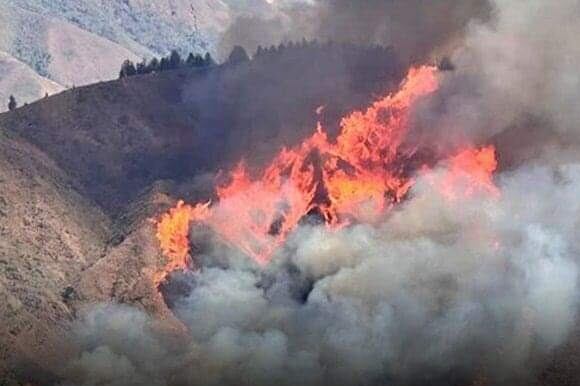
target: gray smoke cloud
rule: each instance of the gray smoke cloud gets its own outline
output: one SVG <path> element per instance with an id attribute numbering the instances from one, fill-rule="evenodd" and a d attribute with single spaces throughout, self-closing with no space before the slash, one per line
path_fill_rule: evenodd
<path id="1" fill-rule="evenodd" d="M 472 24 L 462 46 L 451 56 L 457 70 L 447 74 L 440 93 L 435 97 L 424 116 L 420 126 L 433 137 L 484 142 L 496 137 L 502 153 L 515 153 L 524 159 L 544 153 L 544 160 L 558 161 L 565 160 L 577 160 L 576 154 L 580 131 L 578 124 L 580 117 L 575 105 L 580 93 L 580 76 L 577 70 L 580 59 L 580 49 L 576 43 L 580 27 L 577 19 L 580 14 L 580 4 L 574 0 L 567 0 L 555 2 L 496 0 L 494 7 L 495 18 L 491 24 Z"/>
<path id="2" fill-rule="evenodd" d="M 378 226 L 360 225 L 333 233 L 322 227 L 305 226 L 298 230 L 273 264 L 264 271 L 249 263 L 213 264 L 208 259 L 205 266 L 188 279 L 193 290 L 174 304 L 174 311 L 187 327 L 189 336 L 174 347 L 151 327 L 152 322 L 147 315 L 128 307 L 108 306 L 92 310 L 78 327 L 78 336 L 85 353 L 71 364 L 65 375 L 80 385 L 180 384 L 201 385 L 389 384 L 404 385 L 426 380 L 436 383 L 469 382 L 481 374 L 497 383 L 526 379 L 528 365 L 562 342 L 574 321 L 577 303 L 578 243 L 574 237 L 577 221 L 570 218 L 570 213 L 579 213 L 580 165 L 560 166 L 558 179 L 548 167 L 525 168 L 502 176 L 498 184 L 502 189 L 502 199 L 475 196 L 458 204 L 447 201 L 430 181 L 419 180 L 410 200 Z"/>
<path id="3" fill-rule="evenodd" d="M 340 41 L 352 41 L 363 44 L 371 44 L 392 45 L 402 57 L 416 59 L 423 59 L 428 57 L 434 49 L 445 45 L 460 37 L 471 20 L 487 20 L 490 16 L 491 8 L 487 0 L 479 0 L 457 1 L 451 0 L 433 1 L 411 0 L 403 1 L 381 0 L 355 1 L 341 0 L 320 0 L 321 17 L 317 35 L 324 39 L 334 39 Z"/>
<path id="4" fill-rule="evenodd" d="M 463 1 L 449 0 L 433 1 L 411 0 L 369 0 L 361 1 L 339 0 L 313 0 L 309 1 L 273 1 L 269 12 L 262 12 L 240 14 L 224 35 L 219 50 L 222 56 L 226 56 L 234 45 L 241 45 L 253 53 L 258 45 L 267 46 L 290 40 L 298 41 L 303 38 L 362 44 L 377 44 L 387 46 L 393 46 L 404 60 L 421 60 L 429 57 L 433 52 L 459 40 L 469 23 L 474 20 L 486 20 L 490 18 L 492 8 L 487 0 L 469 0 Z"/>
<path id="5" fill-rule="evenodd" d="M 564 342 L 576 320 L 580 247 L 577 231 L 580 221 L 580 179 L 578 111 L 575 106 L 580 96 L 580 49 L 575 42 L 580 31 L 580 5 L 574 0 L 551 1 L 494 1 L 493 19 L 485 23 L 459 23 L 467 29 L 462 44 L 451 57 L 457 69 L 443 75 L 441 91 L 421 104 L 416 117 L 417 134 L 442 146 L 495 141 L 502 157 L 511 157 L 516 160 L 496 178 L 501 198 L 478 195 L 450 202 L 434 187 L 432 178 L 443 178 L 446 165 L 440 165 L 431 179 L 419 176 L 408 200 L 375 225 L 363 224 L 332 232 L 320 226 L 302 225 L 271 264 L 264 270 L 218 246 L 203 257 L 204 266 L 186 279 L 192 290 L 176 300 L 172 309 L 189 331 L 178 345 L 157 333 L 149 316 L 131 308 L 111 305 L 92 310 L 77 326 L 77 339 L 82 355 L 71 362 L 64 373 L 65 385 L 264 385 L 329 384 L 356 385 L 469 384 L 482 377 L 490 384 L 528 384 L 552 349 Z M 409 37 L 412 47 L 422 47 L 423 42 L 415 38 L 426 31 L 419 29 Z M 334 2 L 337 15 L 349 10 L 347 2 Z M 387 10 L 398 2 L 384 2 Z"/>

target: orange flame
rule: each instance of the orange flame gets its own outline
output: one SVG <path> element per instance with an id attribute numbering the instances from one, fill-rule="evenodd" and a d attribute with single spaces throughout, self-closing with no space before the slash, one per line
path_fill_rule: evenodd
<path id="1" fill-rule="evenodd" d="M 374 103 L 365 111 L 356 111 L 341 120 L 340 133 L 333 143 L 319 124 L 313 135 L 292 149 L 284 148 L 258 176 L 253 179 L 242 162 L 229 175 L 229 183 L 216 187 L 217 205 L 204 204 L 188 205 L 181 202 L 157 221 L 157 236 L 168 263 L 159 280 L 172 270 L 186 267 L 189 253 L 188 235 L 191 222 L 205 223 L 225 241 L 252 257 L 260 264 L 266 264 L 292 231 L 305 216 L 316 213 L 331 228 L 342 227 L 352 222 L 376 220 L 407 194 L 413 183 L 402 165 L 415 154 L 415 150 L 405 148 L 403 144 L 408 130 L 411 108 L 418 99 L 435 91 L 438 86 L 435 67 L 412 68 L 399 91 Z M 442 189 L 447 191 L 458 176 L 468 176 L 475 185 L 483 185 L 490 193 L 495 191 L 491 175 L 496 167 L 494 148 L 468 149 L 449 160 L 451 172 Z"/>
<path id="2" fill-rule="evenodd" d="M 480 149 L 467 149 L 462 151 L 448 160 L 448 167 L 447 172 L 442 182 L 438 187 L 441 192 L 448 200 L 454 200 L 460 197 L 471 197 L 477 192 L 482 192 L 493 197 L 499 197 L 500 193 L 493 181 L 493 174 L 497 168 L 497 161 L 494 146 L 488 146 Z"/>
<path id="3" fill-rule="evenodd" d="M 175 207 L 170 209 L 167 213 L 163 214 L 156 223 L 157 229 L 156 235 L 163 253 L 167 257 L 168 261 L 162 272 L 158 273 L 154 279 L 155 283 L 160 283 L 168 273 L 177 269 L 186 267 L 188 262 L 189 250 L 189 241 L 188 234 L 191 221 L 200 221 L 209 216 L 209 202 L 205 204 L 199 204 L 193 207 L 180 200 Z"/>

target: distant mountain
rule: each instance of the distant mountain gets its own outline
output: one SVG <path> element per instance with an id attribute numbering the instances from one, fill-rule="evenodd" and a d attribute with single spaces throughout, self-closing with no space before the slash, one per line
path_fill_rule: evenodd
<path id="1" fill-rule="evenodd" d="M 11 63 L 9 71 L 6 64 L 0 68 L 0 112 L 6 110 L 6 95 L 14 94 L 20 103 L 31 102 L 46 92 L 51 93 L 64 89 L 116 78 L 122 62 L 126 59 L 137 61 L 154 56 L 163 56 L 173 49 L 177 49 L 184 53 L 190 52 L 201 53 L 208 51 L 214 53 L 220 37 L 240 12 L 252 12 L 269 8 L 267 0 L 256 0 L 242 3 L 232 0 L 165 0 L 161 1 L 131 0 L 0 0 L 0 51 L 4 52 L 1 61 Z M 9 57 L 22 64 L 17 66 Z"/>
<path id="2" fill-rule="evenodd" d="M 57 83 L 47 78 L 41 76 L 24 63 L 19 61 L 7 53 L 0 51 L 0 100 L 2 105 L 0 111 L 7 109 L 7 103 L 9 96 L 13 94 L 16 98 L 19 104 L 36 100 L 48 94 L 50 95 L 61 91 L 65 88 Z"/>
<path id="3" fill-rule="evenodd" d="M 187 51 L 195 51 L 208 48 L 207 41 L 211 34 L 219 31 L 219 24 L 227 21 L 228 7 L 219 0 L 186 0 L 168 1 L 120 0 L 11 0 L 13 7 L 45 17 L 66 21 L 94 34 L 116 43 L 138 54 L 165 53 L 168 49 L 177 48 Z"/>

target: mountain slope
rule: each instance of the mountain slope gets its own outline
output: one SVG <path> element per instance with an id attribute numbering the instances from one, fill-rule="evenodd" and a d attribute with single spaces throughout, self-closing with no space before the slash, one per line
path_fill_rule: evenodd
<path id="1" fill-rule="evenodd" d="M 374 95 L 383 94 L 399 81 L 403 72 L 391 50 L 373 48 L 369 49 L 350 46 L 296 47 L 266 54 L 250 62 L 201 70 L 185 69 L 133 77 L 74 89 L 0 116 L 0 125 L 19 133 L 45 151 L 79 182 L 90 197 L 112 213 L 125 206 L 140 192 L 156 180 L 189 178 L 202 171 L 214 172 L 237 161 L 252 148 L 253 160 L 267 160 L 281 145 L 294 143 L 313 131 L 320 118 L 331 130 L 345 111 L 369 102 Z M 315 110 L 326 104 L 324 115 L 318 116 Z"/>
<path id="2" fill-rule="evenodd" d="M 158 53 L 163 53 L 172 48 L 179 48 L 185 51 L 198 51 L 205 48 L 205 39 L 200 29 L 194 30 L 194 21 L 189 7 L 193 4 L 200 14 L 199 20 L 203 14 L 208 18 L 207 22 L 203 19 L 197 22 L 203 26 L 216 25 L 220 19 L 212 20 L 214 13 L 218 16 L 225 5 L 219 0 L 188 1 L 184 0 L 155 2 L 115 0 L 105 2 L 98 0 L 18 0 L 14 3 L 21 9 L 72 23 L 85 30 L 114 42 L 136 53 L 146 50 Z"/>
<path id="3" fill-rule="evenodd" d="M 165 55 L 169 50 L 176 48 L 184 52 L 204 52 L 212 50 L 213 44 L 207 43 L 214 41 L 228 24 L 231 17 L 228 6 L 219 0 L 209 0 L 197 1 L 192 11 L 190 1 L 165 1 L 161 2 L 135 1 L 130 2 L 119 0 L 104 3 L 96 0 L 61 0 L 57 1 L 33 0 L 0 0 L 0 51 L 4 51 L 8 57 L 3 57 L 3 61 L 11 59 L 24 63 L 41 77 L 49 79 L 57 83 L 60 89 L 117 78 L 121 63 L 126 59 L 138 61 L 145 57 Z M 22 92 L 21 88 L 30 89 L 39 88 L 39 81 L 21 69 L 10 71 L 0 71 L 0 96 L 16 94 L 22 102 L 30 102 L 45 93 Z M 0 112 L 7 110 L 3 97 L 0 101 Z"/>
<path id="4" fill-rule="evenodd" d="M 9 63 L 0 68 L 0 95 L 1 99 L 0 112 L 6 110 L 6 95 L 14 94 L 21 103 L 30 102 L 42 96 L 47 92 L 51 93 L 60 91 L 67 87 L 97 82 L 117 77 L 120 65 L 124 59 L 140 60 L 141 56 L 115 43 L 80 28 L 64 20 L 26 10 L 12 3 L 0 0 L 0 51 L 4 51 L 1 57 L 2 62 Z M 147 49 L 142 49 L 139 53 L 148 54 Z"/>
<path id="5" fill-rule="evenodd" d="M 25 141 L 2 130 L 0 136 L 0 294 L 3 300 L 0 304 L 0 375 L 10 369 L 23 372 L 32 367 L 52 366 L 57 357 L 59 336 L 65 333 L 63 329 L 73 313 L 62 297 L 63 290 L 79 276 L 80 272 L 96 262 L 103 252 L 108 236 L 109 221 L 101 211 L 72 188 L 70 178 L 46 155 Z"/>
<path id="6" fill-rule="evenodd" d="M 207 189 L 202 175 L 232 164 L 250 149 L 255 157 L 247 161 L 259 162 L 283 145 L 298 140 L 312 131 L 320 118 L 331 126 L 344 111 L 367 103 L 375 93 L 383 93 L 402 75 L 390 50 L 335 46 L 318 47 L 313 45 L 271 52 L 249 62 L 200 70 L 186 69 L 134 77 L 67 90 L 0 116 L 0 296 L 7 300 L 0 306 L 0 364 L 0 380 L 7 373 L 19 380 L 40 384 L 58 375 L 63 360 L 75 347 L 62 346 L 69 323 L 82 308 L 94 302 L 115 301 L 135 305 L 179 326 L 154 285 L 152 276 L 164 263 L 150 218 L 174 205 L 173 196 L 182 196 L 173 185 L 151 184 L 160 179 L 172 179 L 182 183 L 183 197 L 192 194 L 189 179 L 196 178 Z M 320 105 L 326 105 L 325 113 L 320 116 L 315 112 Z M 101 208 L 116 220 L 111 222 Z M 36 378 L 27 378 L 29 374 L 41 375 Z"/>
<path id="7" fill-rule="evenodd" d="M 47 94 L 51 95 L 59 92 L 64 89 L 60 84 L 40 76 L 32 69 L 25 64 L 15 59 L 6 53 L 0 51 L 0 111 L 6 110 L 9 96 L 14 94 L 19 104 L 29 103 L 43 97 Z"/>
<path id="8" fill-rule="evenodd" d="M 154 56 L 163 56 L 175 48 L 183 54 L 191 52 L 200 53 L 211 52 L 213 56 L 223 58 L 231 49 L 231 31 L 224 46 L 222 40 L 238 16 L 259 16 L 277 20 L 277 3 L 266 0 L 239 1 L 235 0 L 110 0 L 0 0 L 0 50 L 32 68 L 37 74 L 68 88 L 116 78 L 121 64 L 126 59 L 137 61 Z M 19 90 L 9 78 L 1 90 L 3 94 L 18 94 Z M 0 72 L 0 78 L 7 79 L 13 73 L 5 74 Z M 37 82 L 32 80 L 25 87 L 36 87 Z M 4 103 L 0 103 L 0 112 L 7 110 Z M 29 103 L 30 97 L 22 100 Z"/>
<path id="9" fill-rule="evenodd" d="M 163 261 L 150 219 L 174 203 L 171 198 L 194 194 L 190 178 L 204 188 L 205 175 L 239 160 L 242 155 L 249 155 L 248 163 L 259 163 L 284 144 L 291 144 L 311 132 L 319 119 L 333 132 L 337 119 L 346 111 L 365 105 L 377 95 L 382 95 L 401 78 L 402 72 L 392 51 L 346 46 L 313 45 L 269 52 L 250 62 L 201 70 L 185 69 L 141 76 L 72 89 L 0 116 L 0 295 L 4 300 L 0 305 L 0 385 L 5 372 L 19 380 L 42 384 L 56 377 L 71 347 L 63 345 L 70 322 L 83 307 L 95 302 L 115 301 L 137 306 L 156 316 L 175 329 L 180 328 L 151 281 L 151 275 Z M 564 351 L 557 353 L 542 383 L 546 385 L 577 384 L 578 340 L 576 334 Z M 176 185 L 162 183 L 150 184 L 158 179 L 175 179 Z M 315 112 L 319 106 L 326 106 L 320 115 Z M 116 221 L 111 221 L 101 208 L 105 209 Z"/>
<path id="10" fill-rule="evenodd" d="M 127 49 L 98 36 L 81 29 L 75 25 L 59 22 L 51 19 L 47 26 L 46 35 L 46 47 L 51 59 L 47 69 L 50 78 L 60 84 L 70 87 L 77 85 L 83 85 L 116 78 L 119 72 L 120 64 L 126 59 L 141 61 L 140 57 Z"/>

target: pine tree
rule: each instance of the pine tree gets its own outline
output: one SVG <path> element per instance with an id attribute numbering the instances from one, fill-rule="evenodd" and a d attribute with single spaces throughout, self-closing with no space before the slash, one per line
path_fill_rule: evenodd
<path id="1" fill-rule="evenodd" d="M 217 64 L 214 60 L 209 52 L 208 52 L 205 54 L 204 61 L 205 66 L 209 67 L 214 66 Z"/>
<path id="2" fill-rule="evenodd" d="M 172 50 L 169 56 L 168 65 L 169 65 L 169 69 L 177 69 L 181 67 L 182 65 L 182 60 L 180 55 L 178 51 L 176 50 Z"/>
<path id="3" fill-rule="evenodd" d="M 136 68 L 136 73 L 139 74 L 143 74 L 147 73 L 147 64 L 146 59 L 143 59 L 143 61 L 139 63 L 137 63 Z"/>
<path id="4" fill-rule="evenodd" d="M 8 107 L 9 111 L 12 111 L 16 109 L 17 105 L 17 103 L 15 97 L 12 95 L 10 95 L 9 100 Z"/>
<path id="5" fill-rule="evenodd" d="M 169 62 L 167 57 L 162 57 L 160 61 L 159 67 L 159 71 L 161 72 L 166 71 L 169 67 Z"/>
<path id="6" fill-rule="evenodd" d="M 186 61 L 186 65 L 189 67 L 196 68 L 201 68 L 206 66 L 205 60 L 204 59 L 200 54 L 196 54 L 190 53 Z"/>
<path id="7" fill-rule="evenodd" d="M 193 53 L 190 53 L 187 58 L 186 61 L 186 65 L 189 67 L 195 67 L 196 65 L 196 59 Z"/>
<path id="8" fill-rule="evenodd" d="M 159 70 L 160 65 L 159 60 L 155 57 L 153 58 L 152 58 L 147 67 L 146 72 L 149 73 L 158 72 Z"/>
<path id="9" fill-rule="evenodd" d="M 230 54 L 228 60 L 226 61 L 230 64 L 238 64 L 249 61 L 249 58 L 244 48 L 240 46 L 235 46 Z"/>
<path id="10" fill-rule="evenodd" d="M 122 65 L 119 76 L 121 78 L 123 78 L 135 75 L 137 72 L 135 66 L 133 62 L 129 60 L 126 60 Z"/>
<path id="11" fill-rule="evenodd" d="M 204 56 L 203 58 L 200 54 L 196 54 L 198 55 L 195 55 L 194 65 L 197 67 L 205 67 L 206 65 L 206 61 L 205 63 Z"/>

